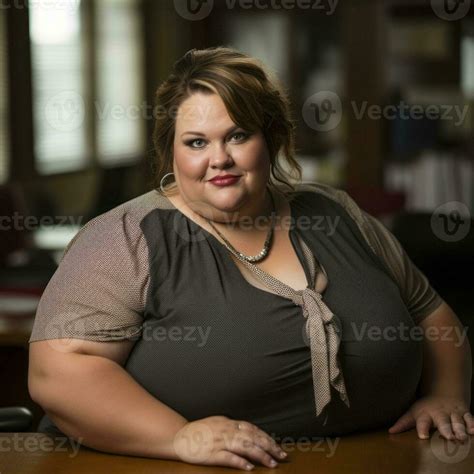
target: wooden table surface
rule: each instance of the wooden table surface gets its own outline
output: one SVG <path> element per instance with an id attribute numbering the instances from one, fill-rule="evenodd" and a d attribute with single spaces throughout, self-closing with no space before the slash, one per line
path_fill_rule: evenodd
<path id="1" fill-rule="evenodd" d="M 464 443 L 443 440 L 437 431 L 433 432 L 429 440 L 420 440 L 414 429 L 397 435 L 391 435 L 383 431 L 377 431 L 338 438 L 325 438 L 310 440 L 302 438 L 291 443 L 282 439 L 280 443 L 288 454 L 288 458 L 274 469 L 256 464 L 253 472 L 271 472 L 299 474 L 311 473 L 380 474 L 450 473 L 463 474 L 472 474 L 474 470 L 474 435 Z M 195 465 L 178 461 L 173 461 L 116 455 L 98 452 L 84 447 L 78 449 L 77 444 L 67 443 L 65 439 L 51 438 L 39 433 L 0 433 L 0 474 L 46 474 L 67 472 L 68 474 L 83 473 L 91 474 L 100 473 L 121 474 L 176 473 L 183 474 L 245 472 L 234 468 Z"/>

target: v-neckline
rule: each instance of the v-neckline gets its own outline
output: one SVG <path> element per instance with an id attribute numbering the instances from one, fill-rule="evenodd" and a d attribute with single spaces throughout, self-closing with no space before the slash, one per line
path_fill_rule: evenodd
<path id="1" fill-rule="evenodd" d="M 211 239 L 220 249 L 224 250 L 225 258 L 229 261 L 233 268 L 239 275 L 241 279 L 249 286 L 254 289 L 270 295 L 281 297 L 278 293 L 265 290 L 252 284 L 245 278 L 240 269 L 232 258 L 232 253 L 219 239 L 176 207 L 170 199 L 157 191 L 170 205 L 176 212 L 185 218 L 187 222 L 191 223 L 198 227 L 204 234 L 208 240 Z M 290 227 L 288 231 L 288 237 L 300 264 L 305 274 L 307 285 L 305 289 L 315 289 L 316 283 L 317 272 L 315 272 L 314 281 L 310 283 L 310 272 L 306 270 L 307 265 L 304 259 L 304 251 L 299 252 L 295 243 L 300 235 L 301 241 L 303 238 L 293 226 L 295 219 L 295 214 L 292 205 L 294 197 L 287 201 L 289 206 Z M 261 272 L 277 286 L 281 286 L 287 289 L 291 293 L 301 295 L 304 290 L 297 290 L 288 285 L 262 269 L 257 267 Z M 296 239 L 294 242 L 292 236 Z M 311 251 L 313 258 L 315 258 Z"/>

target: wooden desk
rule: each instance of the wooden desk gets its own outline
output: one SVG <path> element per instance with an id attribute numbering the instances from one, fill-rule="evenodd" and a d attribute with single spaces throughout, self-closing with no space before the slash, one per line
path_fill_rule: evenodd
<path id="1" fill-rule="evenodd" d="M 472 474 L 474 470 L 474 435 L 464 444 L 444 440 L 435 431 L 428 440 L 419 440 L 414 429 L 397 435 L 390 435 L 383 431 L 378 431 L 339 438 L 322 439 L 311 443 L 303 439 L 286 444 L 282 439 L 281 445 L 288 453 L 288 458 L 276 468 L 270 468 L 256 464 L 254 472 L 273 472 L 299 474 L 330 473 L 358 474 L 443 473 Z M 0 473 L 5 474 L 49 474 L 55 472 L 82 473 L 144 474 L 151 473 L 183 474 L 244 472 L 246 471 L 221 467 L 193 465 L 182 462 L 124 456 L 101 453 L 87 448 L 73 449 L 71 442 L 66 445 L 59 439 L 49 438 L 45 435 L 37 433 L 10 433 L 0 435 Z"/>
<path id="2" fill-rule="evenodd" d="M 0 346 L 4 347 L 7 346 L 28 346 L 28 341 L 30 337 L 33 325 L 35 314 L 33 313 L 27 316 L 23 316 L 16 318 L 6 317 L 0 314 Z"/>

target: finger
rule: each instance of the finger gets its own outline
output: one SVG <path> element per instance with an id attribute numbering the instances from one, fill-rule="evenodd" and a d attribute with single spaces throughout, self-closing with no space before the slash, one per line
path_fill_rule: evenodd
<path id="1" fill-rule="evenodd" d="M 278 445 L 274 439 L 265 432 L 256 426 L 251 423 L 243 421 L 244 422 L 239 422 L 242 430 L 247 430 L 252 438 L 253 443 L 259 446 L 277 459 L 286 459 L 287 455 L 282 448 Z"/>
<path id="2" fill-rule="evenodd" d="M 461 441 L 463 441 L 467 440 L 467 436 L 465 423 L 462 416 L 458 413 L 457 412 L 453 412 L 450 417 L 451 419 L 452 429 L 456 438 Z"/>
<path id="3" fill-rule="evenodd" d="M 228 450 L 243 457 L 248 458 L 265 466 L 272 468 L 277 466 L 277 461 L 262 448 L 254 443 L 251 436 L 242 433 L 234 437 L 234 439 L 230 446 L 225 448 Z"/>
<path id="4" fill-rule="evenodd" d="M 226 450 L 222 450 L 215 454 L 214 458 L 212 461 L 212 465 L 215 465 L 227 467 L 231 467 L 248 471 L 253 469 L 255 466 L 246 459 L 232 452 Z"/>
<path id="5" fill-rule="evenodd" d="M 464 420 L 466 423 L 467 430 L 469 434 L 474 434 L 474 419 L 473 415 L 469 412 L 466 412 L 463 416 Z"/>
<path id="6" fill-rule="evenodd" d="M 410 429 L 414 427 L 415 425 L 415 420 L 413 416 L 410 412 L 407 412 L 399 418 L 393 426 L 389 428 L 389 432 L 392 433 L 397 433 L 405 431 Z"/>
<path id="7" fill-rule="evenodd" d="M 416 427 L 419 438 L 424 439 L 428 439 L 430 436 L 430 430 L 432 426 L 432 421 L 431 417 L 427 414 L 422 414 L 417 418 L 416 423 Z"/>
<path id="8" fill-rule="evenodd" d="M 253 424 L 250 432 L 253 437 L 253 442 L 268 452 L 277 459 L 284 459 L 287 457 L 287 453 L 283 450 L 273 438 L 265 432 Z"/>
<path id="9" fill-rule="evenodd" d="M 433 418 L 435 425 L 442 436 L 449 440 L 455 439 L 454 433 L 452 432 L 451 423 L 450 417 L 445 413 L 439 413 L 435 415 L 434 414 Z"/>

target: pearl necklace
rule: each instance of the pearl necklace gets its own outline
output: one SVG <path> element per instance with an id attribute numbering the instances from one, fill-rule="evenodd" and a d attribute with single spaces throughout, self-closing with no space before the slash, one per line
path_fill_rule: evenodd
<path id="1" fill-rule="evenodd" d="M 242 260 L 252 263 L 258 262 L 264 259 L 267 255 L 269 251 L 273 235 L 274 227 L 275 216 L 276 212 L 274 200 L 271 192 L 269 191 L 272 204 L 271 223 L 270 228 L 267 234 L 263 249 L 257 254 L 253 256 L 248 256 L 240 252 L 233 247 L 230 243 L 212 223 L 209 219 L 206 218 L 207 221 L 211 226 L 223 240 L 227 248 L 235 255 Z"/>

